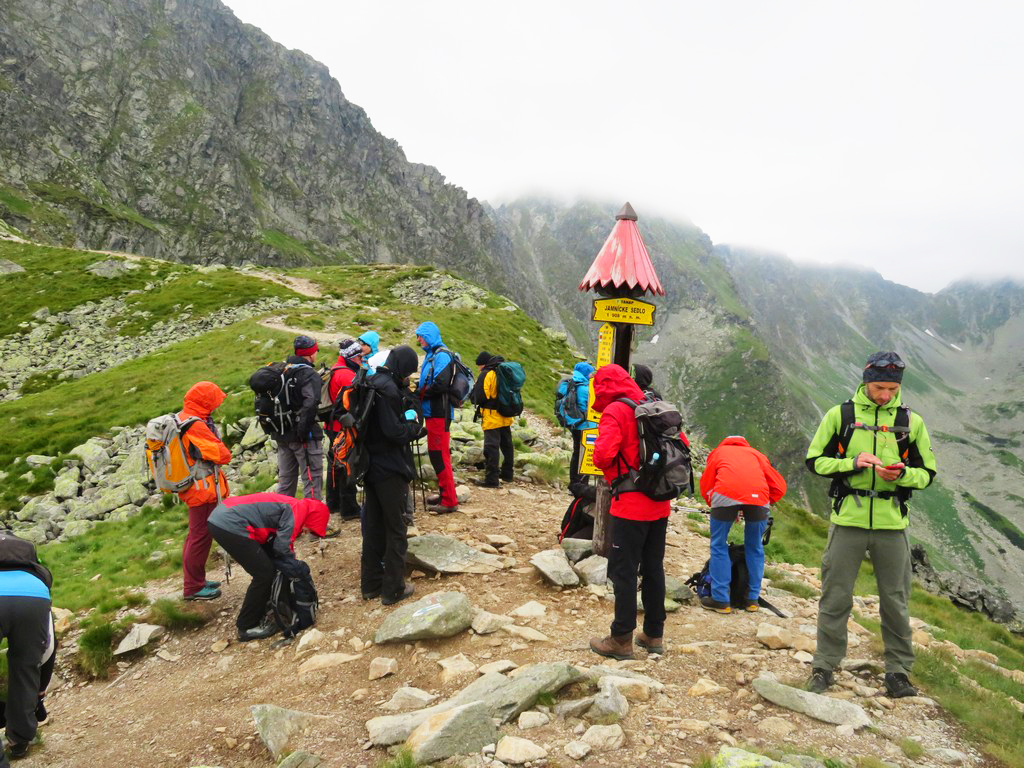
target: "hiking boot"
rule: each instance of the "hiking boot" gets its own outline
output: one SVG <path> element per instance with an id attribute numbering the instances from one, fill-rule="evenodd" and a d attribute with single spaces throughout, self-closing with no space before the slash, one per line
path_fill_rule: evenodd
<path id="1" fill-rule="evenodd" d="M 221 582 L 212 580 L 206 580 L 204 586 L 207 588 L 216 589 L 221 586 Z"/>
<path id="2" fill-rule="evenodd" d="M 833 673 L 829 670 L 814 667 L 806 685 L 806 689 L 810 692 L 820 694 L 827 690 L 833 685 L 834 681 Z"/>
<path id="3" fill-rule="evenodd" d="M 238 638 L 239 642 L 245 642 L 268 638 L 278 633 L 279 629 L 276 625 L 266 624 L 267 623 L 243 630 L 238 630 Z"/>
<path id="4" fill-rule="evenodd" d="M 368 592 L 362 592 L 361 596 L 364 601 L 372 600 L 380 597 L 381 593 L 380 589 L 376 589 Z"/>
<path id="5" fill-rule="evenodd" d="M 602 656 L 619 660 L 629 660 L 634 658 L 632 633 L 619 636 L 608 636 L 602 639 L 596 638 L 591 638 L 590 643 L 591 650 Z"/>
<path id="6" fill-rule="evenodd" d="M 749 599 L 745 601 L 745 610 L 748 612 L 758 612 L 760 607 L 758 599 Z"/>
<path id="7" fill-rule="evenodd" d="M 515 478 L 514 474 L 511 474 L 507 475 L 502 475 L 500 479 L 501 479 L 502 482 L 514 482 Z"/>
<path id="8" fill-rule="evenodd" d="M 401 602 L 414 594 L 414 586 L 411 584 L 406 584 L 403 589 L 398 595 L 390 597 L 382 597 L 381 600 L 382 605 L 389 606 Z"/>
<path id="9" fill-rule="evenodd" d="M 728 614 L 732 612 L 731 604 L 722 602 L 714 600 L 711 596 L 701 597 L 700 602 L 703 608 L 722 614 Z"/>
<path id="10" fill-rule="evenodd" d="M 183 600 L 190 601 L 207 601 L 216 599 L 222 596 L 219 588 L 213 587 L 207 585 L 191 595 L 186 595 Z"/>
<path id="11" fill-rule="evenodd" d="M 474 478 L 472 482 L 476 485 L 481 487 L 494 488 L 499 488 L 500 484 L 498 480 L 494 480 L 482 479 Z"/>
<path id="12" fill-rule="evenodd" d="M 20 759 L 26 757 L 28 753 L 30 744 L 26 742 L 27 743 L 9 743 L 7 747 L 7 751 L 11 759 Z"/>
<path id="13" fill-rule="evenodd" d="M 344 515 L 346 514 L 339 515 L 341 521 L 344 522 L 359 521 L 361 518 L 359 512 L 349 515 Z"/>
<path id="14" fill-rule="evenodd" d="M 635 639 L 635 644 L 646 651 L 650 654 L 664 655 L 663 637 L 652 638 L 648 636 L 643 632 L 639 632 Z"/>
<path id="15" fill-rule="evenodd" d="M 440 504 L 441 500 L 441 496 L 439 492 L 426 497 L 426 502 L 427 506 Z"/>
<path id="16" fill-rule="evenodd" d="M 458 504 L 451 506 L 447 506 L 439 503 L 428 507 L 429 512 L 436 515 L 452 513 L 458 511 Z"/>
<path id="17" fill-rule="evenodd" d="M 918 691 L 910 682 L 907 675 L 903 673 L 886 673 L 884 677 L 884 683 L 887 694 L 892 699 L 909 697 L 918 695 Z"/>

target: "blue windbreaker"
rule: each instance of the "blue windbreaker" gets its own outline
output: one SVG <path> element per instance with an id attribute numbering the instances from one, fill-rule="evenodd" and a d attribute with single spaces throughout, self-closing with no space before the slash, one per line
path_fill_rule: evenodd
<path id="1" fill-rule="evenodd" d="M 417 390 L 423 402 L 423 418 L 444 418 L 446 414 L 448 418 L 454 418 L 454 409 L 449 405 L 447 395 L 454 374 L 452 353 L 444 349 L 440 331 L 435 323 L 428 321 L 421 324 L 416 330 L 416 335 L 421 336 L 427 344 Z"/>
<path id="2" fill-rule="evenodd" d="M 589 402 L 589 379 L 595 370 L 593 365 L 584 361 L 576 364 L 573 371 L 572 382 L 576 389 L 577 402 L 582 413 L 587 413 Z M 563 416 L 572 430 L 582 430 L 594 428 L 598 425 L 591 421 L 584 420 L 574 423 L 565 413 L 563 408 Z M 565 394 L 567 384 L 563 383 L 559 387 L 559 394 Z"/>

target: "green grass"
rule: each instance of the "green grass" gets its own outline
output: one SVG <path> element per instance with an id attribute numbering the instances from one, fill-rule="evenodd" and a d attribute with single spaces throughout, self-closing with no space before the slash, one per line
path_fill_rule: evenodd
<path id="1" fill-rule="evenodd" d="M 118 630 L 113 623 L 106 621 L 90 627 L 84 631 L 78 640 L 78 652 L 75 656 L 75 664 L 85 673 L 96 678 L 105 678 L 113 661 L 113 642 Z"/>
<path id="2" fill-rule="evenodd" d="M 89 265 L 112 257 L 85 251 L 0 241 L 0 258 L 8 259 L 24 267 L 25 272 L 9 274 L 0 279 L 0 303 L 5 309 L 0 315 L 0 336 L 18 332 L 20 323 L 31 319 L 34 313 L 45 306 L 53 313 L 69 310 L 78 305 L 120 294 L 126 291 L 142 289 L 147 283 L 182 269 L 170 264 L 156 261 L 144 262 L 139 269 L 131 270 L 115 279 L 100 277 L 84 271 Z"/>
<path id="3" fill-rule="evenodd" d="M 924 755 L 925 751 L 920 743 L 909 738 L 903 738 L 898 743 L 898 745 L 905 756 L 910 759 L 915 761 Z"/>
<path id="4" fill-rule="evenodd" d="M 130 224 L 154 231 L 159 232 L 160 228 L 156 223 L 146 218 L 133 209 L 124 205 L 113 202 L 97 200 L 77 189 L 49 182 L 29 182 L 28 187 L 36 195 L 46 201 L 61 206 L 79 209 L 93 219 L 99 219 L 121 224 Z"/>
<path id="5" fill-rule="evenodd" d="M 379 762 L 377 768 L 417 768 L 417 763 L 414 759 L 411 750 L 407 747 L 402 747 L 395 755 Z"/>
<path id="6" fill-rule="evenodd" d="M 210 614 L 186 608 L 181 601 L 163 598 L 154 602 L 145 618 L 147 622 L 163 626 L 170 630 L 187 629 L 197 628 L 204 625 L 210 621 L 212 617 Z"/>
<path id="7" fill-rule="evenodd" d="M 820 593 L 805 583 L 797 580 L 793 578 L 786 572 L 776 568 L 766 567 L 764 575 L 771 580 L 771 586 L 780 589 L 784 590 L 803 598 L 812 599 L 819 597 Z"/>

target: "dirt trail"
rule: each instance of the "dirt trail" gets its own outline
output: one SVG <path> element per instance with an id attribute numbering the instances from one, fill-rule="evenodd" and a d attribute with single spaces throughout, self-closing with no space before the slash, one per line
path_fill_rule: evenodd
<path id="1" fill-rule="evenodd" d="M 244 270 L 244 274 L 250 275 L 258 278 L 284 286 L 304 296 L 312 298 L 322 298 L 322 293 L 319 287 L 314 281 L 304 278 L 257 270 Z"/>
<path id="2" fill-rule="evenodd" d="M 375 766 L 387 755 L 380 749 L 364 751 L 365 721 L 384 712 L 379 708 L 400 686 L 411 685 L 447 697 L 473 679 L 464 678 L 442 685 L 437 660 L 463 652 L 478 665 L 505 658 L 519 664 L 558 659 L 587 666 L 602 662 L 586 647 L 589 636 L 606 633 L 613 605 L 582 588 L 561 592 L 543 583 L 528 561 L 535 552 L 556 546 L 557 527 L 569 499 L 566 494 L 517 482 L 508 489 L 472 489 L 472 498 L 455 514 L 436 518 L 416 509 L 419 532 L 440 532 L 480 544 L 487 533 L 502 533 L 515 540 L 516 567 L 495 574 L 416 578 L 416 598 L 441 590 L 464 590 L 475 606 L 503 614 L 532 599 L 547 605 L 546 615 L 529 623 L 551 639 L 546 643 L 526 643 L 502 634 L 479 637 L 468 632 L 447 640 L 368 648 L 357 661 L 300 679 L 294 646 L 272 651 L 270 641 L 236 644 L 234 619 L 249 578 L 238 568 L 222 599 L 208 607 L 217 617 L 201 630 L 174 633 L 159 645 L 174 661 L 151 655 L 134 659 L 118 681 L 81 682 L 66 677 L 49 699 L 52 722 L 43 728 L 45 744 L 21 765 L 66 768 L 82 765 L 156 768 L 206 765 L 226 768 L 275 765 L 254 731 L 249 706 L 268 703 L 329 716 L 292 744 L 321 756 L 325 767 Z M 760 621 L 778 622 L 796 630 L 813 622 L 813 618 L 780 620 L 761 614 L 718 615 L 688 605 L 670 616 L 666 627 L 667 655 L 649 661 L 641 652 L 633 667 L 666 684 L 665 692 L 648 702 L 634 702 L 623 724 L 627 745 L 615 753 L 587 757 L 579 766 L 638 765 L 651 760 L 668 767 L 690 765 L 700 754 L 716 752 L 725 732 L 742 743 L 814 746 L 828 755 L 873 755 L 902 766 L 912 765 L 891 742 L 867 732 L 842 737 L 834 727 L 767 705 L 748 686 L 760 669 L 772 669 L 782 680 L 803 680 L 809 669 L 786 652 L 767 651 L 753 640 Z M 359 527 L 347 522 L 338 538 L 328 540 L 321 555 L 315 542 L 299 542 L 298 552 L 311 566 L 320 593 L 321 613 L 317 627 L 329 637 L 324 651 L 352 652 L 351 637 L 369 639 L 390 609 L 360 600 L 358 589 Z M 879 722 L 929 739 L 925 743 L 970 752 L 938 710 L 920 703 L 898 703 L 892 711 L 871 714 Z M 707 558 L 707 540 L 689 531 L 685 513 L 675 513 L 671 521 L 666 558 L 666 571 L 684 579 Z M 556 718 L 546 726 L 520 734 L 513 723 L 501 730 L 549 746 L 552 763 L 571 765 L 561 746 L 574 738 L 571 725 Z M 398 674 L 371 682 L 366 678 L 369 662 L 379 655 L 398 659 Z M 756 725 L 771 714 L 796 724 L 794 733 L 780 738 L 766 736 Z M 713 679 L 728 690 L 716 696 L 692 697 L 687 692 L 700 676 Z M 789 611 L 806 616 L 810 602 L 786 597 L 772 599 Z M 685 718 L 714 723 L 701 733 L 686 730 Z M 150 587 L 171 592 L 181 588 L 176 580 Z M 850 655 L 873 656 L 864 643 Z M 229 641 L 221 653 L 211 649 L 219 641 Z M 733 654 L 753 655 L 736 661 Z"/>

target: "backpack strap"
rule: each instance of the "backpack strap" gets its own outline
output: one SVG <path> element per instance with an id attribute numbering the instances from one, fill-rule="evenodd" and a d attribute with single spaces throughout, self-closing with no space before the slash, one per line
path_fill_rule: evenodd
<path id="1" fill-rule="evenodd" d="M 612 496 L 616 497 L 621 493 L 638 491 L 632 474 L 636 471 L 632 469 L 625 460 L 620 451 L 616 457 L 616 461 L 626 465 L 625 471 L 618 475 L 611 483 Z M 619 402 L 628 406 L 635 412 L 638 404 L 630 398 L 618 398 L 613 402 Z"/>

